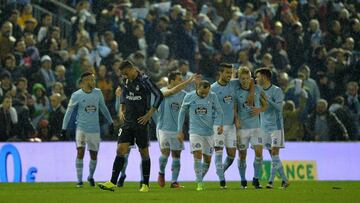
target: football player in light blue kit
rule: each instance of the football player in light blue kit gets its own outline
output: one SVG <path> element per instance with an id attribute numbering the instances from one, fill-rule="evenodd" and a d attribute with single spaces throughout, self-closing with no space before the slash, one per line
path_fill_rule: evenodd
<path id="1" fill-rule="evenodd" d="M 189 132 L 190 136 L 190 145 L 194 158 L 194 164 L 197 186 L 196 190 L 200 191 L 204 190 L 203 183 L 203 178 L 206 174 L 209 168 L 214 145 L 213 133 L 214 114 L 221 119 L 217 131 L 218 135 L 223 133 L 223 113 L 216 94 L 210 91 L 211 87 L 209 82 L 203 79 L 197 86 L 197 90 L 186 94 L 182 104 L 178 119 L 178 139 L 183 142 L 184 136 L 182 131 L 185 115 L 188 111 L 190 122 Z M 202 157 L 204 160 L 202 163 Z"/>
<path id="2" fill-rule="evenodd" d="M 190 76 L 187 80 L 183 81 L 181 74 L 181 72 L 175 71 L 169 73 L 168 78 L 168 86 L 161 89 L 164 96 L 164 100 L 159 107 L 158 111 L 157 126 L 157 136 L 159 143 L 161 151 L 161 155 L 159 159 L 159 166 L 160 166 L 158 179 L 158 183 L 160 187 L 165 187 L 165 170 L 170 152 L 171 150 L 172 160 L 172 164 L 171 169 L 172 173 L 171 188 L 182 188 L 182 186 L 177 182 L 181 166 L 180 163 L 180 156 L 181 152 L 184 148 L 183 143 L 177 139 L 178 115 L 184 98 L 186 93 L 183 89 L 193 82 L 198 75 L 194 75 Z"/>
<path id="3" fill-rule="evenodd" d="M 216 172 L 219 178 L 220 182 L 220 187 L 225 190 L 226 184 L 224 172 L 232 163 L 236 154 L 237 140 L 236 135 L 236 131 L 234 123 L 234 108 L 235 92 L 239 87 L 239 80 L 231 80 L 232 75 L 233 65 L 225 63 L 221 63 L 219 67 L 219 80 L 211 85 L 211 91 L 216 94 L 225 116 L 223 121 L 224 129 L 222 134 L 218 134 L 216 130 L 220 124 L 221 125 L 220 117 L 216 117 L 214 124 L 214 134 L 215 158 Z M 223 151 L 224 145 L 226 148 L 227 156 L 226 160 L 224 164 L 222 162 Z"/>
<path id="4" fill-rule="evenodd" d="M 281 89 L 271 83 L 272 74 L 270 70 L 266 68 L 262 68 L 255 71 L 257 84 L 261 86 L 265 93 L 267 102 L 269 106 L 265 112 L 261 113 L 261 124 L 262 128 L 265 132 L 264 139 L 264 143 L 265 147 L 269 150 L 272 159 L 270 175 L 269 182 L 267 186 L 269 189 L 273 188 L 273 183 L 277 170 L 282 178 L 281 188 L 285 188 L 289 186 L 289 183 L 284 173 L 283 166 L 279 156 L 280 148 L 285 148 L 284 142 L 283 115 L 283 103 L 284 95 Z"/>
<path id="5" fill-rule="evenodd" d="M 248 103 L 247 98 L 249 96 L 251 83 L 252 82 L 250 70 L 246 67 L 242 67 L 238 70 L 238 74 L 240 82 L 240 89 L 236 93 L 237 112 L 236 119 L 240 123 L 236 126 L 241 128 L 237 130 L 238 134 L 238 139 L 239 143 L 238 147 L 239 151 L 239 155 L 238 166 L 241 179 L 241 188 L 246 189 L 247 187 L 247 183 L 245 175 L 246 167 L 246 163 L 247 149 L 249 146 L 249 142 L 255 150 L 255 159 L 253 163 L 254 169 L 254 175 L 252 183 L 257 190 L 262 188 L 259 182 L 259 176 L 262 165 L 263 158 L 262 153 L 262 144 L 263 146 L 262 137 L 263 132 L 260 127 L 260 112 L 264 112 L 267 106 L 264 96 L 264 94 L 259 87 L 254 87 L 254 99 L 252 104 Z"/>
<path id="6" fill-rule="evenodd" d="M 100 89 L 95 88 L 95 77 L 93 73 L 89 72 L 86 72 L 81 75 L 81 89 L 73 93 L 71 97 L 63 120 L 62 129 L 62 133 L 64 134 L 69 125 L 70 122 L 72 122 L 70 118 L 76 117 L 76 142 L 77 150 L 76 169 L 78 182 L 76 187 L 82 187 L 83 185 L 82 179 L 83 167 L 83 159 L 86 145 L 87 143 L 91 159 L 89 165 L 89 173 L 88 180 L 91 186 L 95 186 L 93 175 L 95 171 L 97 163 L 97 154 L 99 149 L 100 141 L 99 109 L 110 125 L 110 131 L 112 131 L 113 123 L 111 116 L 105 104 L 103 95 Z"/>

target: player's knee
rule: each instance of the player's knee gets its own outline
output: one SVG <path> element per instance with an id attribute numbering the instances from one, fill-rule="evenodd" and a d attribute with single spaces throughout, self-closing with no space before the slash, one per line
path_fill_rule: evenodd
<path id="1" fill-rule="evenodd" d="M 227 151 L 227 155 L 231 157 L 235 157 L 236 153 L 236 149 L 228 149 Z"/>
<path id="2" fill-rule="evenodd" d="M 149 153 L 148 148 L 143 148 L 145 149 L 139 149 L 140 154 L 142 158 L 142 159 L 146 159 L 149 158 Z"/>
<path id="3" fill-rule="evenodd" d="M 171 153 L 173 158 L 180 158 L 181 152 L 182 151 L 172 151 Z"/>
<path id="4" fill-rule="evenodd" d="M 201 151 L 194 151 L 193 154 L 194 158 L 198 159 L 202 159 L 202 155 Z"/>
<path id="5" fill-rule="evenodd" d="M 163 156 L 169 157 L 170 153 L 170 150 L 168 149 L 162 149 L 161 152 Z"/>
<path id="6" fill-rule="evenodd" d="M 239 153 L 240 160 L 246 160 L 247 153 L 246 150 L 240 150 Z"/>
<path id="7" fill-rule="evenodd" d="M 79 159 L 83 159 L 84 158 L 84 154 L 85 150 L 80 148 L 78 148 L 77 153 L 77 158 Z"/>
<path id="8" fill-rule="evenodd" d="M 205 162 L 209 164 L 211 163 L 211 156 L 205 155 L 204 156 L 204 162 Z"/>

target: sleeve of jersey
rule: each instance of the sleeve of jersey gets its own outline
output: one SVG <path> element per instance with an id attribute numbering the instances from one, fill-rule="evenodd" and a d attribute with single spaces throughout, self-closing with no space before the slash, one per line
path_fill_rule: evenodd
<path id="1" fill-rule="evenodd" d="M 282 111 L 284 96 L 284 95 L 280 89 L 277 89 L 277 90 L 274 95 L 274 101 L 270 100 L 272 99 L 267 99 L 268 104 L 270 105 L 278 111 Z"/>
<path id="2" fill-rule="evenodd" d="M 185 116 L 188 111 L 191 100 L 190 102 L 190 96 L 188 95 L 186 95 L 183 101 L 178 117 L 178 132 L 182 132 L 183 124 L 184 124 Z"/>
<path id="3" fill-rule="evenodd" d="M 219 118 L 220 120 L 220 124 L 223 125 L 224 115 L 222 108 L 219 102 L 218 98 L 216 94 L 214 94 L 213 101 L 214 99 L 214 103 L 216 114 Z"/>
<path id="4" fill-rule="evenodd" d="M 72 94 L 72 95 L 68 104 L 65 115 L 64 116 L 64 117 L 62 125 L 62 129 L 67 129 L 68 127 L 68 125 L 70 121 L 71 115 L 73 114 L 74 110 L 78 103 L 76 95 Z"/>
<path id="5" fill-rule="evenodd" d="M 110 122 L 110 124 L 113 123 L 113 121 L 109 111 L 107 107 L 106 106 L 103 95 L 101 91 L 99 91 L 99 106 L 100 110 L 105 117 L 109 124 Z"/>
<path id="6" fill-rule="evenodd" d="M 119 100 L 120 105 L 121 104 L 125 104 L 126 93 L 125 86 L 120 87 L 122 88 L 122 92 L 120 97 Z"/>
<path id="7" fill-rule="evenodd" d="M 148 87 L 152 94 L 154 94 L 155 98 L 154 102 L 152 106 L 156 109 L 159 107 L 163 99 L 163 95 L 159 88 L 157 87 L 156 86 L 148 77 L 146 80 L 145 78 L 145 85 Z"/>

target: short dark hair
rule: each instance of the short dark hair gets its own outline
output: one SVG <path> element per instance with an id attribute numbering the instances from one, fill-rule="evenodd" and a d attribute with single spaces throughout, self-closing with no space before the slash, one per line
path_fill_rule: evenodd
<path id="1" fill-rule="evenodd" d="M 91 75 L 95 74 L 89 71 L 85 71 L 87 72 L 82 73 L 80 77 L 80 81 L 82 81 L 84 77 L 86 77 L 90 75 Z"/>
<path id="2" fill-rule="evenodd" d="M 234 67 L 233 64 L 225 63 L 220 63 L 219 68 L 218 67 L 219 72 L 223 72 L 226 68 L 231 68 L 232 69 Z"/>
<path id="3" fill-rule="evenodd" d="M 204 80 L 200 81 L 200 82 L 197 87 L 198 88 L 205 88 L 205 89 L 210 87 L 210 85 L 211 85 L 209 81 L 205 80 Z"/>
<path id="4" fill-rule="evenodd" d="M 181 76 L 181 72 L 177 71 L 171 71 L 168 75 L 169 84 L 171 82 L 169 81 L 176 80 L 177 76 Z"/>
<path id="5" fill-rule="evenodd" d="M 259 73 L 264 76 L 266 76 L 270 81 L 272 78 L 272 73 L 270 69 L 268 68 L 259 68 L 261 69 L 257 69 L 255 72 L 255 76 L 256 75 Z"/>
<path id="6" fill-rule="evenodd" d="M 121 70 L 123 70 L 129 68 L 134 68 L 134 64 L 129 60 L 126 60 L 122 62 L 119 68 Z"/>

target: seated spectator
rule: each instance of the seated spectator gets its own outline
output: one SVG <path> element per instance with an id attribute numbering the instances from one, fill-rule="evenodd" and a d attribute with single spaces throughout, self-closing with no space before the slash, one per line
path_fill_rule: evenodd
<path id="1" fill-rule="evenodd" d="M 311 140 L 320 141 L 335 141 L 344 140 L 348 139 L 348 135 L 347 130 L 343 124 L 336 115 L 328 110 L 328 103 L 325 99 L 321 99 L 317 101 L 317 102 L 315 111 L 311 114 L 308 120 L 306 125 L 308 132 L 310 135 Z"/>
<path id="2" fill-rule="evenodd" d="M 26 104 L 27 104 L 27 98 L 25 94 L 22 94 L 13 99 L 13 105 L 16 110 L 18 118 L 18 123 L 16 126 L 16 134 L 19 141 L 28 141 L 28 139 L 32 137 L 32 136 L 35 132 L 35 130 L 31 123 L 30 111 Z"/>
<path id="3" fill-rule="evenodd" d="M 344 95 L 344 104 L 350 111 L 350 116 L 353 121 L 355 124 L 354 125 L 358 127 L 358 136 L 360 133 L 360 105 L 359 90 L 359 86 L 357 82 L 351 81 L 352 82 L 348 82 L 346 87 L 346 91 Z"/>
<path id="4" fill-rule="evenodd" d="M 56 141 L 66 139 L 60 137 L 61 135 L 62 126 L 63 118 L 65 114 L 65 109 L 62 107 L 61 102 L 61 95 L 58 93 L 54 93 L 54 94 L 50 96 L 51 107 L 51 111 L 49 117 L 49 134 L 51 138 L 49 139 L 52 141 Z"/>
<path id="5" fill-rule="evenodd" d="M 44 55 L 41 59 L 41 67 L 39 71 L 33 76 L 35 81 L 38 83 L 40 83 L 44 86 L 45 86 L 47 91 L 50 91 L 52 86 L 55 81 L 55 76 L 53 70 L 51 69 L 52 65 L 52 61 L 50 57 L 48 55 Z"/>
<path id="6" fill-rule="evenodd" d="M 33 98 L 35 103 L 34 104 L 34 115 L 32 115 L 32 125 L 34 126 L 38 126 L 39 122 L 44 119 L 48 119 L 49 115 L 50 107 L 50 103 L 48 98 L 46 95 L 46 91 L 43 85 L 39 83 L 35 83 L 33 87 Z"/>
<path id="7" fill-rule="evenodd" d="M 346 128 L 348 132 L 349 138 L 352 140 L 358 140 L 359 138 L 359 128 L 358 121 L 353 120 L 351 116 L 352 114 L 347 106 L 344 105 L 345 101 L 344 97 L 340 96 L 338 96 L 334 99 L 334 103 L 330 106 L 329 111 L 335 114 L 344 125 Z"/>
<path id="8" fill-rule="evenodd" d="M 0 142 L 8 141 L 11 140 L 16 141 L 15 127 L 18 122 L 17 112 L 16 111 L 14 107 L 12 107 L 12 99 L 10 96 L 6 96 L 2 102 L 0 106 Z"/>
<path id="9" fill-rule="evenodd" d="M 300 120 L 301 113 L 304 109 L 306 104 L 306 97 L 302 96 L 301 95 L 299 108 L 295 108 L 295 105 L 293 101 L 289 100 L 285 102 L 283 115 L 284 117 L 284 131 L 286 138 L 285 136 L 286 141 L 302 141 L 304 138 L 304 123 Z"/>
<path id="10" fill-rule="evenodd" d="M 11 75 L 8 71 L 5 71 L 1 74 L 0 79 L 0 102 L 2 102 L 4 98 L 4 97 L 8 96 L 8 95 L 12 97 L 15 96 L 16 92 L 16 87 L 12 84 L 12 80 Z"/>

